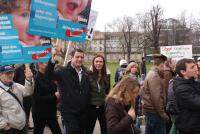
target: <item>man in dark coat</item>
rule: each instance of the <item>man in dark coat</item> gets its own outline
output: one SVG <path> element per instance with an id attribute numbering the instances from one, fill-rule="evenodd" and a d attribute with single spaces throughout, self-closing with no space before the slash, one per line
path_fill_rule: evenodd
<path id="1" fill-rule="evenodd" d="M 178 60 L 176 67 L 176 72 L 178 75 L 178 77 L 175 77 L 173 81 L 174 88 L 175 94 L 176 99 L 179 110 L 179 112 L 176 121 L 176 126 L 179 131 L 180 134 L 200 134 L 200 94 L 199 89 L 200 87 L 196 81 L 195 83 L 194 77 L 198 76 L 197 75 L 197 67 L 192 59 L 183 59 L 179 61 Z"/>
<path id="2" fill-rule="evenodd" d="M 64 120 L 64 126 L 65 124 L 67 134 L 83 134 L 85 130 L 87 124 L 86 123 L 86 116 L 88 108 L 90 96 L 90 84 L 89 79 L 84 66 L 83 65 L 84 57 L 84 53 L 83 51 L 79 49 L 75 49 L 75 50 L 71 52 L 71 61 L 64 67 L 56 71 L 53 71 L 55 64 L 55 60 L 51 59 L 47 67 L 46 73 L 48 77 L 48 78 L 52 79 L 57 80 L 58 84 L 58 88 L 60 93 L 60 103 L 61 113 Z"/>

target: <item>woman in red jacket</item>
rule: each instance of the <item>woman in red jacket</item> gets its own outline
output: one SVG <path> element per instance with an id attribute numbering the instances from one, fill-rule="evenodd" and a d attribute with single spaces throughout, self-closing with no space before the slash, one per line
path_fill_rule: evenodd
<path id="1" fill-rule="evenodd" d="M 106 99 L 106 116 L 108 132 L 110 134 L 134 134 L 133 125 L 133 121 L 134 121 L 136 116 L 134 107 L 135 105 L 135 99 L 138 94 L 140 87 L 139 83 L 132 77 L 128 76 L 124 77 L 123 77 L 121 81 L 111 90 Z"/>

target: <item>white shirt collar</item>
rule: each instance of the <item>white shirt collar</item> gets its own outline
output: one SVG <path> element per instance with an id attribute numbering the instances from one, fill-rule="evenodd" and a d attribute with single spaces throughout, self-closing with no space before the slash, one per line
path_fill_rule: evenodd
<path id="1" fill-rule="evenodd" d="M 0 81 L 0 87 L 6 90 L 7 91 L 11 88 L 7 86 Z"/>

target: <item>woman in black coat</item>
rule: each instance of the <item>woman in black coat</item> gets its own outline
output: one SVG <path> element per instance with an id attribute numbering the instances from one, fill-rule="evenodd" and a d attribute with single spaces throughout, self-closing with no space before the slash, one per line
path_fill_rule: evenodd
<path id="1" fill-rule="evenodd" d="M 89 110 L 88 115 L 89 113 L 88 120 L 88 125 L 87 134 L 93 134 L 93 132 L 97 118 L 98 118 L 100 125 L 101 130 L 101 134 L 107 134 L 106 122 L 105 115 L 104 105 L 105 103 L 105 98 L 109 91 L 110 87 L 110 75 L 108 74 L 107 73 L 105 61 L 104 57 L 101 55 L 97 55 L 93 58 L 92 65 L 92 66 L 89 72 L 88 71 L 89 76 L 89 80 L 91 85 L 91 94 Z"/>

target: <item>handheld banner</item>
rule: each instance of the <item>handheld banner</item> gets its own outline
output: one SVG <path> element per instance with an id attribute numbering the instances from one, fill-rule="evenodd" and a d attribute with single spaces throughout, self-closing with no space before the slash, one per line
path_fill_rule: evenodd
<path id="1" fill-rule="evenodd" d="M 22 0 L 18 1 L 14 0 L 10 1 L 4 0 L 6 1 L 4 5 L 0 5 L 1 12 L 0 17 L 0 65 L 17 64 L 33 63 L 38 62 L 44 62 L 48 61 L 51 56 L 51 39 L 45 37 L 37 36 L 32 35 L 27 33 L 29 20 L 30 8 L 30 0 Z"/>
<path id="2" fill-rule="evenodd" d="M 30 34 L 55 38 L 74 41 L 77 42 L 85 42 L 86 34 L 91 5 L 91 0 L 50 0 L 52 1 L 46 0 L 32 0 L 31 5 L 31 9 L 29 26 L 28 31 Z"/>
<path id="3" fill-rule="evenodd" d="M 92 41 L 94 30 L 97 18 L 98 14 L 99 13 L 93 10 L 92 11 L 91 9 L 90 14 L 88 25 L 88 30 L 86 38 L 87 40 Z"/>

